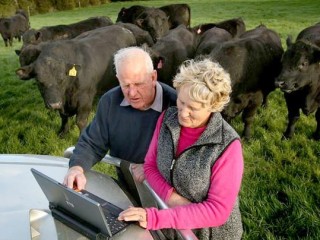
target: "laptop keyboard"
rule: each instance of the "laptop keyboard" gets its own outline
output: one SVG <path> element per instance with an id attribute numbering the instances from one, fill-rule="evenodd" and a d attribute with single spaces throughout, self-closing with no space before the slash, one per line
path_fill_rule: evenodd
<path id="1" fill-rule="evenodd" d="M 120 221 L 117 219 L 119 214 L 123 211 L 122 209 L 103 199 L 85 190 L 82 190 L 81 193 L 91 199 L 99 203 L 100 203 L 101 206 L 107 222 L 109 226 L 110 230 L 112 234 L 113 235 L 117 233 L 123 229 L 129 224 L 123 221 Z"/>
<path id="2" fill-rule="evenodd" d="M 102 208 L 107 221 L 109 225 L 110 230 L 113 235 L 119 232 L 120 231 L 128 225 L 127 223 L 123 221 L 119 221 L 114 215 L 110 214 L 110 213 L 107 209 L 103 208 Z"/>

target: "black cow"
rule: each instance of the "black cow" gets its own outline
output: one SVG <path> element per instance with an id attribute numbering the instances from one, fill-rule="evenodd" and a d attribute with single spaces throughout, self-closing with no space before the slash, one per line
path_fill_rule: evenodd
<path id="1" fill-rule="evenodd" d="M 86 32 L 73 39 L 42 43 L 41 51 L 36 60 L 29 65 L 19 68 L 16 72 L 20 79 L 24 80 L 28 80 L 34 77 L 37 83 L 45 104 L 47 108 L 58 110 L 62 120 L 59 135 L 62 136 L 68 132 L 68 118 L 76 115 L 76 121 L 77 125 L 81 131 L 87 124 L 87 119 L 91 110 L 95 95 L 102 93 L 118 84 L 115 74 L 113 64 L 113 56 L 116 51 L 125 47 L 136 45 L 136 41 L 132 32 L 120 26 L 113 25 L 100 28 Z"/>
<path id="2" fill-rule="evenodd" d="M 38 44 L 29 44 L 27 45 L 19 51 L 19 57 L 20 67 L 25 66 L 30 64 L 35 61 L 41 52 L 42 47 L 45 46 L 45 42 L 41 42 Z M 132 32 L 136 39 L 136 42 L 138 46 L 140 46 L 144 43 L 151 47 L 154 43 L 149 33 L 146 31 L 140 28 L 134 24 L 119 22 L 115 24 L 123 27 L 126 28 Z M 83 36 L 82 37 L 86 35 L 87 33 L 85 32 L 79 37 Z M 90 31 L 88 34 L 91 34 Z M 18 52 L 17 49 L 16 52 Z"/>
<path id="3" fill-rule="evenodd" d="M 23 47 L 29 44 L 38 44 L 42 42 L 54 40 L 71 39 L 75 37 L 84 32 L 98 28 L 108 26 L 113 24 L 112 20 L 108 17 L 93 17 L 74 23 L 66 25 L 45 26 L 37 30 L 33 29 L 28 30 L 23 36 Z"/>
<path id="4" fill-rule="evenodd" d="M 283 51 L 279 35 L 275 32 L 262 25 L 252 30 L 246 32 L 238 39 L 226 42 L 215 48 L 209 55 L 223 66 L 230 74 L 232 85 L 232 89 L 231 100 L 224 110 L 223 115 L 228 121 L 242 112 L 242 119 L 244 123 L 244 128 L 242 136 L 246 139 L 249 139 L 251 134 L 251 126 L 257 109 L 261 104 L 266 102 L 268 94 L 275 89 L 275 79 L 281 71 L 281 64 L 280 62 Z"/>
<path id="5" fill-rule="evenodd" d="M 205 32 L 201 35 L 200 36 L 199 44 L 196 51 L 195 56 L 204 55 L 206 55 L 210 53 L 214 48 L 218 46 L 222 43 L 230 40 L 233 38 L 231 34 L 226 30 L 221 28 L 215 27 L 213 27 Z"/>
<path id="6" fill-rule="evenodd" d="M 180 25 L 180 24 L 184 24 L 185 26 L 190 27 L 191 12 L 190 7 L 188 4 L 170 4 L 160 7 L 159 9 L 165 12 L 168 17 L 169 27 L 171 29 L 172 29 Z M 134 23 L 144 11 L 148 9 L 150 7 L 147 7 L 139 5 L 134 5 L 128 8 L 123 8 L 119 11 L 118 16 L 116 22 L 130 23 Z"/>
<path id="7" fill-rule="evenodd" d="M 119 12 L 117 17 L 116 22 L 130 23 L 134 23 L 134 22 L 142 12 L 144 12 L 148 7 L 143 6 L 139 5 L 134 5 L 128 8 L 124 8 L 124 6 Z"/>
<path id="8" fill-rule="evenodd" d="M 286 131 L 284 133 L 284 138 L 291 138 L 294 133 L 296 123 L 300 116 L 300 108 L 305 115 L 308 115 L 316 111 L 315 116 L 317 123 L 317 127 L 313 135 L 313 139 L 320 140 L 320 22 L 301 31 L 298 35 L 295 43 L 293 43 L 289 37 L 287 40 L 287 49 L 282 58 L 282 64 L 283 68 L 276 82 L 276 86 L 280 88 L 284 93 L 288 111 L 288 123 Z"/>
<path id="9" fill-rule="evenodd" d="M 221 28 L 224 29 L 229 32 L 232 36 L 233 37 L 238 37 L 243 34 L 246 30 L 246 27 L 244 21 L 243 22 L 242 18 L 233 18 L 235 19 L 230 19 L 226 20 L 216 23 L 208 23 L 202 24 L 192 27 L 192 31 L 196 32 L 197 34 L 201 35 L 207 31 L 215 27 Z"/>
<path id="10" fill-rule="evenodd" d="M 4 41 L 6 47 L 8 47 L 8 45 L 12 46 L 13 40 L 13 38 L 17 38 L 20 43 L 22 35 L 30 28 L 29 21 L 28 17 L 27 16 L 23 10 L 20 10 L 16 12 L 16 14 L 10 17 L 6 18 L 0 18 L 0 32 Z"/>
<path id="11" fill-rule="evenodd" d="M 135 24 L 129 23 L 117 22 L 116 24 L 128 29 L 129 30 L 134 34 L 137 42 L 138 47 L 139 46 L 145 43 L 149 46 L 151 46 L 155 43 L 154 42 L 151 36 L 148 31 L 144 30 L 136 25 Z"/>
<path id="12" fill-rule="evenodd" d="M 198 39 L 198 36 L 192 32 L 183 25 L 176 28 L 169 31 L 169 33 L 156 42 L 148 51 L 150 51 L 155 67 L 158 73 L 158 80 L 172 86 L 172 79 L 181 63 L 186 60 L 193 58 L 195 53 Z"/>
<path id="13" fill-rule="evenodd" d="M 159 8 L 160 9 L 165 12 L 168 17 L 169 25 L 170 29 L 176 28 L 177 27 L 181 24 L 185 25 L 186 27 L 190 27 L 191 16 L 191 12 L 190 7 L 188 4 L 168 4 L 170 5 L 166 5 Z"/>
<path id="14" fill-rule="evenodd" d="M 145 30 L 149 32 L 154 42 L 155 42 L 167 33 L 168 33 L 169 29 L 169 25 L 168 18 L 165 12 L 161 10 L 158 8 L 148 8 L 142 12 L 133 23 Z"/>

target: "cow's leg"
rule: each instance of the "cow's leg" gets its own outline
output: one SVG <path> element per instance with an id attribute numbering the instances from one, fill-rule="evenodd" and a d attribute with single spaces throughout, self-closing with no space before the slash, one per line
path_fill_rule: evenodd
<path id="1" fill-rule="evenodd" d="M 249 140 L 251 135 L 251 128 L 254 120 L 254 116 L 256 112 L 257 108 L 257 106 L 247 106 L 243 111 L 242 116 L 242 120 L 244 124 L 244 129 L 242 135 L 242 136 L 244 139 L 245 140 Z"/>
<path id="2" fill-rule="evenodd" d="M 242 120 L 244 124 L 244 129 L 242 135 L 242 136 L 245 140 L 249 140 L 249 139 L 251 136 L 251 130 L 254 119 L 254 117 L 257 111 L 257 108 L 261 105 L 263 101 L 263 97 L 261 93 L 259 92 L 250 96 L 249 104 L 244 108 L 242 115 Z"/>
<path id="3" fill-rule="evenodd" d="M 64 114 L 60 113 L 61 121 L 61 125 L 60 129 L 58 133 L 59 137 L 63 138 L 69 130 L 68 120 L 68 116 Z"/>
<path id="4" fill-rule="evenodd" d="M 87 125 L 88 117 L 90 112 L 86 111 L 87 112 L 82 112 L 76 115 L 76 123 L 80 131 L 80 135 L 82 131 Z"/>
<path id="5" fill-rule="evenodd" d="M 287 128 L 283 135 L 283 139 L 288 139 L 292 138 L 293 135 L 295 130 L 295 125 L 298 120 L 300 117 L 300 110 L 299 106 L 296 105 L 296 99 L 293 98 L 296 96 L 290 95 L 285 95 L 286 105 L 287 103 L 288 115 L 288 123 Z"/>
<path id="6" fill-rule="evenodd" d="M 9 40 L 9 45 L 12 46 L 13 42 L 13 37 L 10 37 Z"/>
<path id="7" fill-rule="evenodd" d="M 317 126 L 316 130 L 313 135 L 313 138 L 316 140 L 320 140 L 320 107 L 319 107 L 316 112 L 315 116 L 317 124 Z"/>
<path id="8" fill-rule="evenodd" d="M 5 47 L 8 47 L 8 39 L 4 39 Z"/>

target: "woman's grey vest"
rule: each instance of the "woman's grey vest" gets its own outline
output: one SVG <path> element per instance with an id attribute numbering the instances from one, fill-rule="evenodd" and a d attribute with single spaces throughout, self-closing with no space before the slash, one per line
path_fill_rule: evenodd
<path id="1" fill-rule="evenodd" d="M 220 113 L 213 113 L 205 130 L 197 141 L 191 146 L 183 151 L 180 156 L 176 156 L 177 147 L 181 129 L 178 120 L 177 111 L 177 107 L 171 107 L 165 112 L 163 123 L 160 131 L 158 143 L 157 164 L 160 171 L 164 177 L 176 190 L 179 194 L 193 202 L 201 202 L 205 200 L 207 196 L 210 184 L 211 170 L 215 162 L 223 153 L 230 143 L 239 137 L 235 130 L 227 123 L 223 119 Z M 242 234 L 242 225 L 238 199 L 228 220 L 224 225 L 217 227 L 194 230 L 195 234 L 202 240 L 209 239 L 240 239 Z"/>

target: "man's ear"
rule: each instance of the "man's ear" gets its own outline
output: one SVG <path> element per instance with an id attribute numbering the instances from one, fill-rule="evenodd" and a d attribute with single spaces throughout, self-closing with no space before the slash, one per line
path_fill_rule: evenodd
<path id="1" fill-rule="evenodd" d="M 152 75 L 152 81 L 157 81 L 157 71 L 155 70 L 153 70 Z"/>

